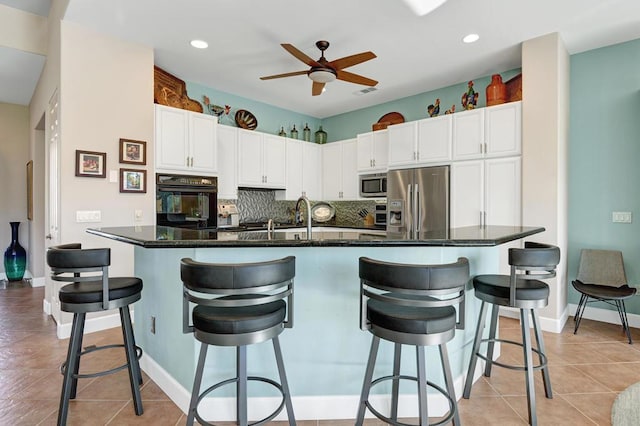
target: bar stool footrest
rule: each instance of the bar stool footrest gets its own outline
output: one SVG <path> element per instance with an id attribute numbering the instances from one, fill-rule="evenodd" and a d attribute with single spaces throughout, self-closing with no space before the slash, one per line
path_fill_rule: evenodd
<path id="1" fill-rule="evenodd" d="M 128 368 L 128 363 L 126 362 L 121 365 L 108 370 L 101 371 L 93 373 L 75 374 L 71 377 L 78 379 L 91 378 L 100 377 L 115 373 L 122 370 Z M 111 345 L 97 346 L 94 345 L 85 347 L 83 351 L 80 354 L 81 358 L 84 355 L 97 351 L 105 349 L 119 348 L 125 348 L 125 344 L 109 344 Z M 136 354 L 136 358 L 140 361 L 143 351 L 139 346 L 135 346 Z M 65 374 L 67 362 L 61 364 L 60 371 L 63 376 Z"/>
<path id="2" fill-rule="evenodd" d="M 445 389 L 434 383 L 427 380 L 427 386 L 439 391 L 448 401 L 449 405 L 449 413 L 441 420 L 434 423 L 429 423 L 429 426 L 437 426 L 445 424 L 451 421 L 455 413 L 456 408 L 455 403 L 452 398 Z M 414 426 L 416 425 L 399 422 L 388 417 L 377 411 L 370 403 L 368 399 L 365 402 L 366 407 L 379 419 L 388 424 L 396 426 Z M 417 383 L 418 379 L 414 376 L 400 375 L 397 376 L 393 375 L 389 375 L 378 378 L 372 382 L 369 388 L 369 391 L 376 385 L 389 380 L 399 379 L 400 380 L 410 380 Z"/>
<path id="3" fill-rule="evenodd" d="M 536 353 L 540 356 L 541 360 L 540 364 L 532 366 L 532 369 L 535 371 L 543 369 L 547 366 L 547 356 L 543 353 L 537 348 L 532 347 L 531 350 Z M 526 371 L 526 366 L 508 364 L 502 363 L 494 360 L 490 360 L 491 364 L 504 368 L 520 371 Z M 500 343 L 512 344 L 517 346 L 524 347 L 524 344 L 520 342 L 504 339 L 500 339 L 497 338 L 493 339 L 482 339 L 481 343 L 497 342 Z M 488 358 L 484 355 L 477 351 L 476 355 L 480 358 L 484 360 L 485 362 L 489 362 Z"/>
<path id="4" fill-rule="evenodd" d="M 247 381 L 260 381 L 269 384 L 278 390 L 282 396 L 282 400 L 279 406 L 270 414 L 266 417 L 256 422 L 247 424 L 250 426 L 260 426 L 274 419 L 283 409 L 285 405 L 285 395 L 282 386 L 277 382 L 267 378 L 254 376 L 247 377 Z M 198 407 L 203 399 L 210 393 L 217 389 L 229 384 L 235 383 L 239 382 L 237 377 L 219 382 L 209 387 L 199 395 L 195 409 L 195 417 L 201 425 L 212 426 L 216 426 L 212 423 L 209 423 L 200 416 L 198 412 Z"/>

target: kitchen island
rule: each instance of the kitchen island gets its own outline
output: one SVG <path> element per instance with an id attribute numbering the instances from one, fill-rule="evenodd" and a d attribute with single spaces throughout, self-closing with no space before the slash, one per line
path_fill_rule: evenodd
<path id="1" fill-rule="evenodd" d="M 135 325 L 136 341 L 143 349 L 142 368 L 180 408 L 187 411 L 199 345 L 192 335 L 182 333 L 182 287 L 179 270 L 179 260 L 187 256 L 197 261 L 226 263 L 265 261 L 292 255 L 296 257 L 294 327 L 280 335 L 290 388 L 297 419 L 347 419 L 355 417 L 370 344 L 371 334 L 359 329 L 359 294 L 358 257 L 363 256 L 392 262 L 433 264 L 455 262 L 459 256 L 469 258 L 471 274 L 494 273 L 504 268 L 506 247 L 520 244 L 521 239 L 545 231 L 540 227 L 509 227 L 495 226 L 454 228 L 440 234 L 420 235 L 416 238 L 387 234 L 366 229 L 315 229 L 308 240 L 304 229 L 290 229 L 273 232 L 217 232 L 151 226 L 89 229 L 88 233 L 135 245 L 135 274 L 144 280 L 142 299 L 135 304 Z M 471 348 L 479 306 L 469 284 L 465 302 L 465 325 L 448 344 L 456 394 L 460 396 Z M 208 385 L 235 376 L 235 357 L 233 348 L 210 347 L 204 381 Z M 205 418 L 226 421 L 236 418 L 232 387 L 228 386 L 203 402 L 200 409 Z M 277 376 L 272 348 L 269 341 L 249 347 L 248 353 L 249 375 Z M 259 418 L 276 407 L 280 399 L 262 385 L 249 386 L 250 418 Z M 415 385 L 401 385 L 402 396 L 399 414 L 403 417 L 415 417 Z M 392 344 L 383 341 L 376 372 L 388 374 L 392 369 Z M 429 379 L 442 384 L 437 350 L 427 349 L 427 373 Z M 438 395 L 429 393 L 431 414 L 445 413 L 448 404 Z M 414 351 L 404 350 L 402 364 L 407 374 L 413 373 L 415 362 Z M 387 404 L 387 397 L 379 395 L 380 408 Z M 389 391 L 382 385 L 374 389 L 379 392 Z"/>

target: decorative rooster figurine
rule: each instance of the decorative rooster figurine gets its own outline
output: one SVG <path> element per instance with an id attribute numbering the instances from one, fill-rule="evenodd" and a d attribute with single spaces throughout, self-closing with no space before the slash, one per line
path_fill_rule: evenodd
<path id="1" fill-rule="evenodd" d="M 474 109 L 476 105 L 479 94 L 473 90 L 473 81 L 468 81 L 468 90 L 462 95 L 461 102 L 464 110 L 469 110 Z"/>

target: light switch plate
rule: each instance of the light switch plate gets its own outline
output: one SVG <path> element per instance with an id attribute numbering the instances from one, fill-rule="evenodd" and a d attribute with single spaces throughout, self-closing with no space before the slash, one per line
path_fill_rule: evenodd
<path id="1" fill-rule="evenodd" d="M 81 223 L 86 223 L 101 222 L 101 211 L 76 211 L 76 222 Z"/>
<path id="2" fill-rule="evenodd" d="M 632 223 L 632 212 L 612 212 L 612 222 L 617 223 Z"/>

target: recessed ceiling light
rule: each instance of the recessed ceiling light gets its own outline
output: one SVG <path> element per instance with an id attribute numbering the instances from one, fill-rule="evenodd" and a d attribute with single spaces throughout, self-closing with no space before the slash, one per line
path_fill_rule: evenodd
<path id="1" fill-rule="evenodd" d="M 476 42 L 479 38 L 479 35 L 474 33 L 466 35 L 463 39 L 463 42 L 466 43 L 472 43 Z"/>
<path id="2" fill-rule="evenodd" d="M 447 0 L 404 0 L 407 5 L 413 10 L 415 14 L 419 16 L 423 16 L 431 12 L 443 4 Z"/>
<path id="3" fill-rule="evenodd" d="M 190 43 L 192 47 L 200 49 L 204 49 L 208 47 L 208 43 L 206 41 L 200 40 L 192 40 Z"/>

